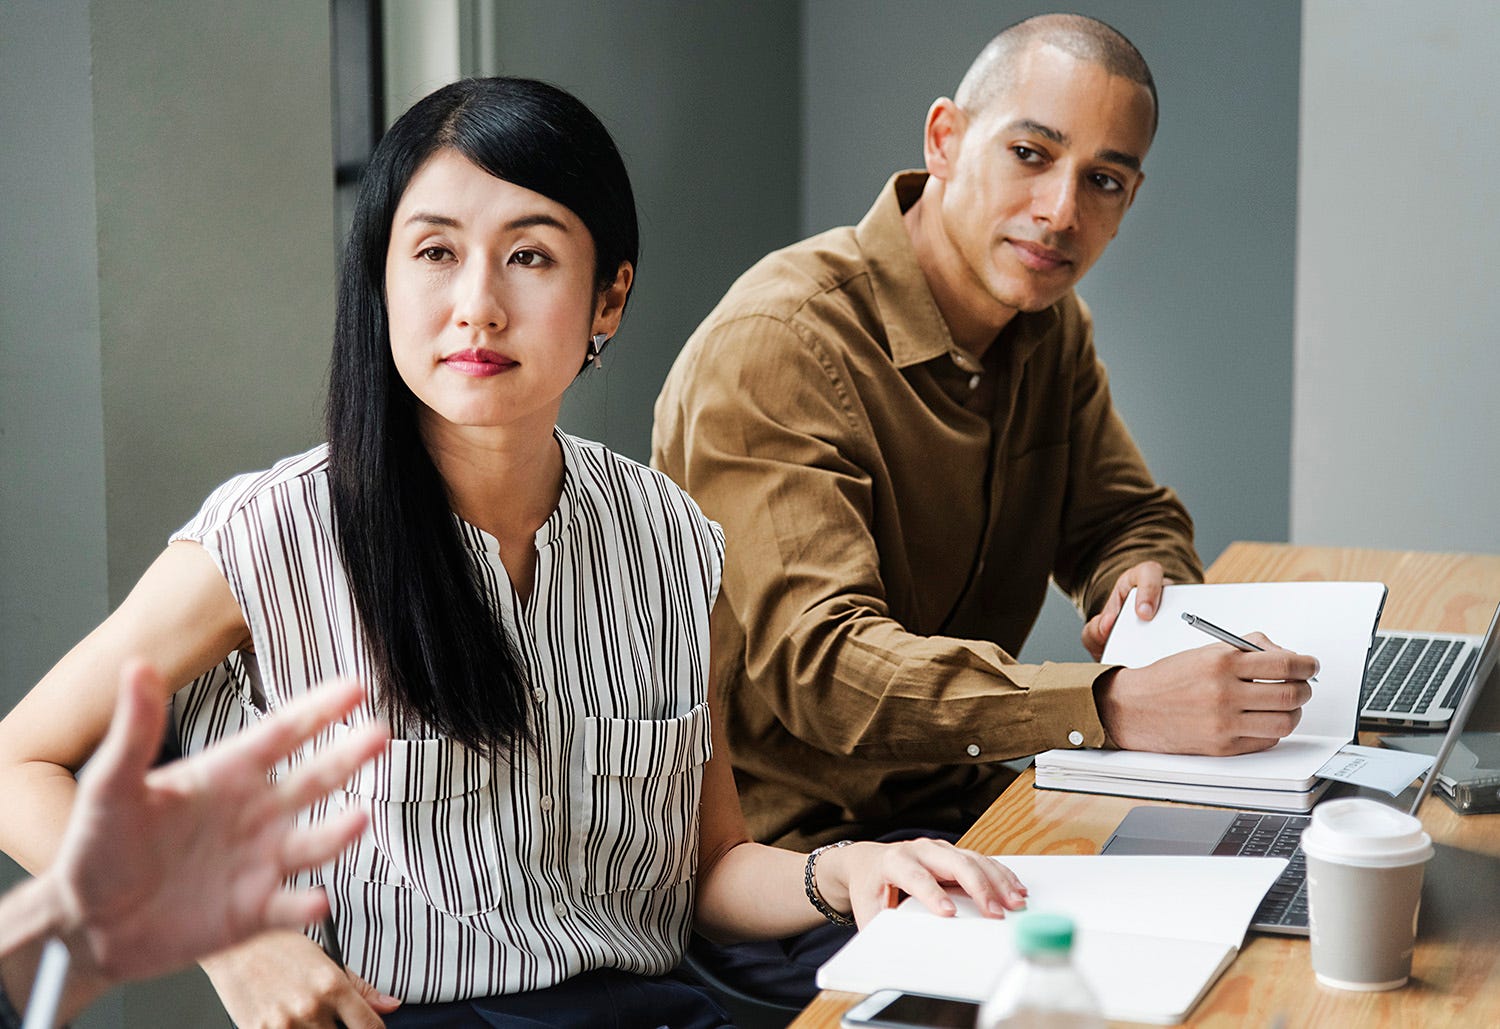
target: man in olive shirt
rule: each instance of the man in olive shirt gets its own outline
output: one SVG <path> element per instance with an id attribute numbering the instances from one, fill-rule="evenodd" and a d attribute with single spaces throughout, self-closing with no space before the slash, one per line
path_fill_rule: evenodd
<path id="1" fill-rule="evenodd" d="M 713 619 L 713 681 L 751 831 L 762 841 L 801 846 L 917 828 L 962 832 L 1014 777 L 1000 761 L 1054 747 L 1106 746 L 1216 754 L 1263 749 L 1295 728 L 1316 661 L 1275 649 L 1246 655 L 1218 643 L 1135 671 L 1085 663 L 1018 664 L 1013 660 L 1040 608 L 1051 576 L 1089 617 L 1082 639 L 1096 660 L 1131 587 L 1138 588 L 1140 614 L 1150 617 L 1164 582 L 1201 579 L 1190 519 L 1172 491 L 1155 483 L 1112 403 L 1086 308 L 1072 288 L 1109 244 L 1142 184 L 1142 164 L 1155 131 L 1156 95 L 1145 61 L 1124 37 L 1093 19 L 1063 15 L 1031 19 L 1004 32 L 981 53 L 955 95 L 932 104 L 923 133 L 926 170 L 895 175 L 864 219 L 769 255 L 741 277 L 686 344 L 657 402 L 652 462 L 687 489 L 727 534 L 723 592 Z"/>

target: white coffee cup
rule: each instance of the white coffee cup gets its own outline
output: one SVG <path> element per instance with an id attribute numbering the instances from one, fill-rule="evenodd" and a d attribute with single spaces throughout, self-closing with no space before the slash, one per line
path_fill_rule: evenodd
<path id="1" fill-rule="evenodd" d="M 1434 853 L 1430 838 L 1417 818 L 1367 798 L 1348 798 L 1318 804 L 1300 841 L 1307 863 L 1312 966 L 1319 983 L 1346 990 L 1372 991 L 1399 988 L 1409 980 L 1425 863 Z"/>

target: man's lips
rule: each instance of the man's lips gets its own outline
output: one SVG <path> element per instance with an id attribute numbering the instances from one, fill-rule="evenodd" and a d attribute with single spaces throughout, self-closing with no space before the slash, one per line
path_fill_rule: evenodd
<path id="1" fill-rule="evenodd" d="M 1022 264 L 1035 271 L 1052 271 L 1066 266 L 1072 263 L 1070 258 L 1064 252 L 1021 239 L 1008 238 L 1007 242 L 1011 245 Z"/>
<path id="2" fill-rule="evenodd" d="M 495 375 L 517 366 L 516 362 L 496 352 L 480 348 L 459 351 L 444 357 L 441 362 L 448 368 L 462 374 L 479 377 L 485 377 Z"/>

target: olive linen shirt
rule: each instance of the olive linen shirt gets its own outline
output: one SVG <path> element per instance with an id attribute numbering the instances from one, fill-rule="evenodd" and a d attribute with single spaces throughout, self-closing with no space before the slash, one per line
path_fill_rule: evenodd
<path id="1" fill-rule="evenodd" d="M 1013 658 L 1038 616 L 1050 576 L 1089 614 L 1101 609 L 1119 574 L 1143 560 L 1156 559 L 1176 582 L 1202 579 L 1190 518 L 1172 491 L 1155 483 L 1111 399 L 1085 305 L 1071 292 L 1046 311 L 1015 315 L 980 362 L 955 345 L 918 264 L 901 215 L 920 196 L 925 174 L 895 175 L 859 226 L 832 230 L 767 256 L 743 275 L 686 343 L 656 403 L 652 463 L 683 487 L 725 531 L 727 551 L 722 594 L 712 618 L 712 669 L 750 831 L 758 840 L 796 847 L 910 827 L 965 830 L 1015 776 L 1000 761 L 1057 747 L 1106 745 L 1091 687 L 1106 668 L 1092 663 L 1018 664 Z"/>

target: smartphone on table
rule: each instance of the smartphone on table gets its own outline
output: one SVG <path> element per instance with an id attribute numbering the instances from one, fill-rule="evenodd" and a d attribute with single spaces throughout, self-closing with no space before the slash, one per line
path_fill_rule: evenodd
<path id="1" fill-rule="evenodd" d="M 871 995 L 844 1014 L 841 1025 L 847 1029 L 973 1029 L 977 1019 L 979 1004 L 969 1001 L 885 989 Z"/>

